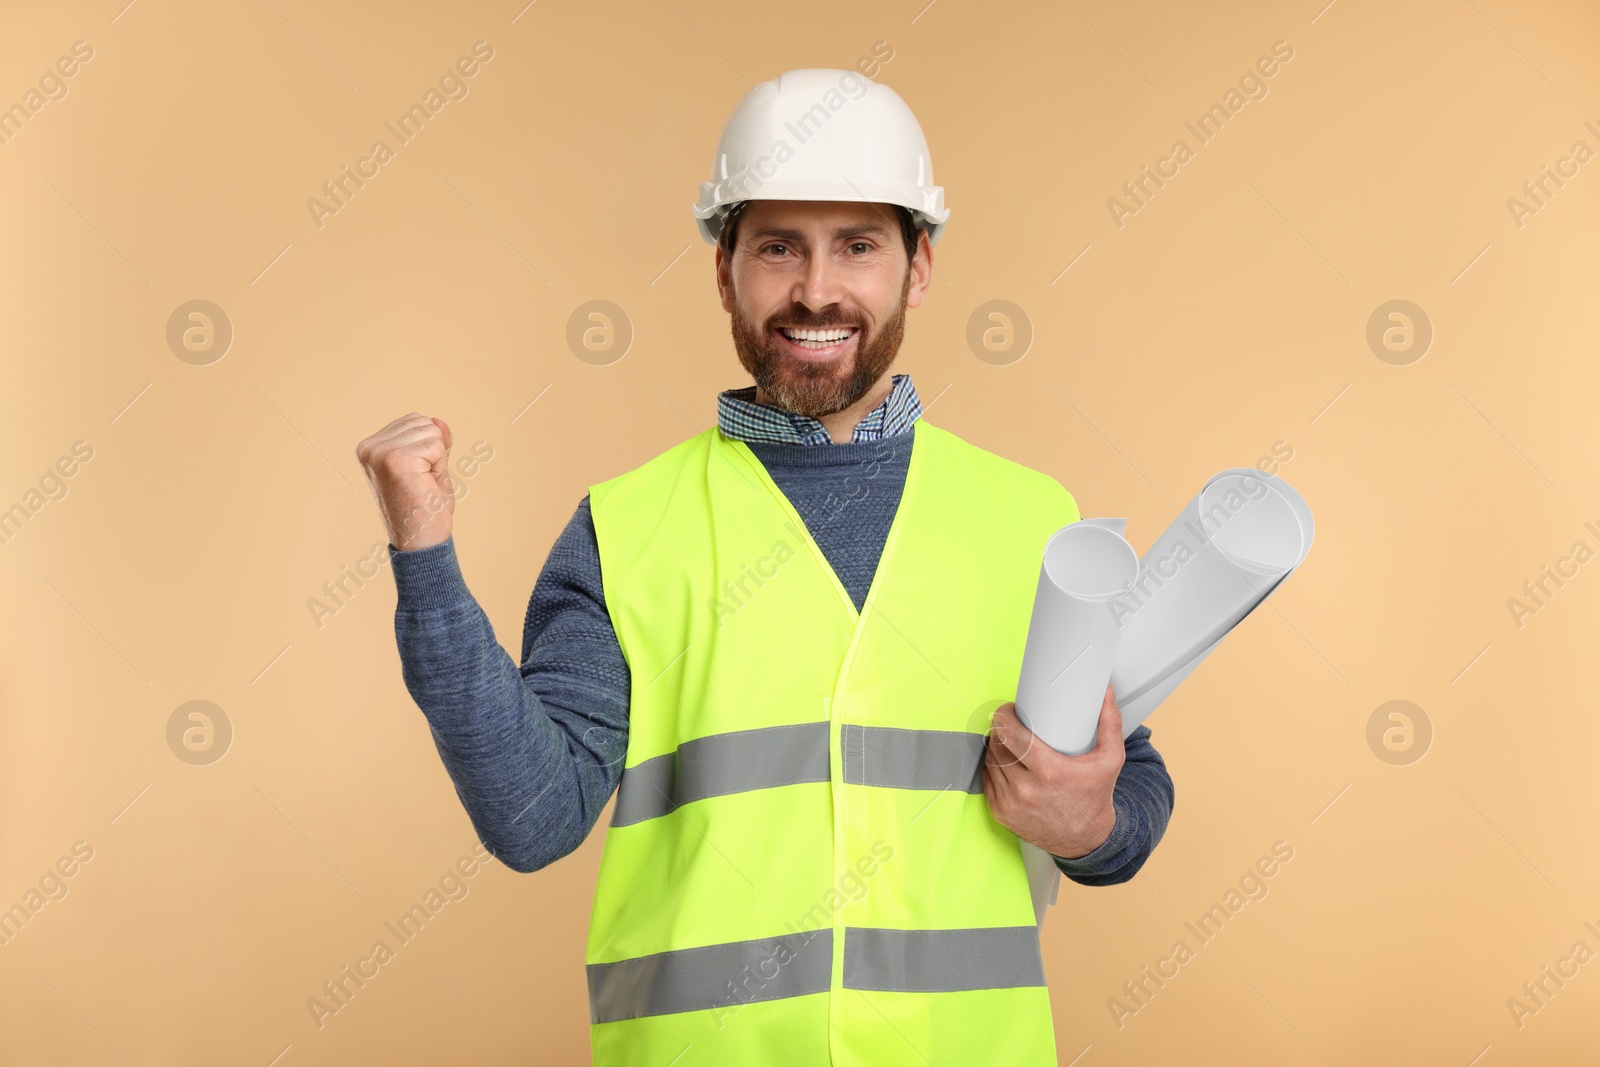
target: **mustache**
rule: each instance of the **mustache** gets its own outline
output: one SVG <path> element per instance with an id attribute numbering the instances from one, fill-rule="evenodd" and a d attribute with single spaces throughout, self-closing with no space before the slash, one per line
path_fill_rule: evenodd
<path id="1" fill-rule="evenodd" d="M 812 318 L 806 315 L 784 315 L 773 317 L 769 322 L 769 328 L 774 329 L 785 327 L 796 329 L 825 329 L 847 327 L 863 328 L 863 324 L 857 321 L 836 316 L 832 317 Z"/>

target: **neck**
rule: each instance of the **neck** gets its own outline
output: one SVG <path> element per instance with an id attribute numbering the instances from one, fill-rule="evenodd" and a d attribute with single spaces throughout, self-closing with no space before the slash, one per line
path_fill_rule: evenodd
<path id="1" fill-rule="evenodd" d="M 834 444 L 851 443 L 854 427 L 870 412 L 885 400 L 893 388 L 893 370 L 886 370 L 876 383 L 853 404 L 837 412 L 819 417 L 818 420 L 827 431 Z M 755 399 L 757 403 L 774 404 L 773 400 L 757 385 Z"/>

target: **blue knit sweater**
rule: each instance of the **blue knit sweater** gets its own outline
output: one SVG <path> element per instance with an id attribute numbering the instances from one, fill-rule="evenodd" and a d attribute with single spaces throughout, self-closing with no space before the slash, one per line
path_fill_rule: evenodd
<path id="1" fill-rule="evenodd" d="M 479 838 L 496 858 L 516 871 L 533 872 L 574 851 L 590 833 L 619 782 L 627 749 L 630 676 L 605 605 L 597 544 L 586 495 L 552 548 L 534 587 L 525 619 L 520 665 L 510 659 L 463 579 L 452 539 L 417 551 L 388 550 L 398 594 L 395 627 L 405 684 L 429 723 L 436 746 Z M 914 434 L 905 432 L 874 440 L 831 445 L 747 442 L 799 513 L 858 608 L 862 607 L 901 494 Z M 1115 822 L 1109 840 L 1082 858 L 1055 858 L 1064 875 L 1088 887 L 1126 882 L 1136 874 L 1164 833 L 1174 802 L 1173 783 L 1143 724 L 1125 740 L 1126 759 L 1114 789 Z"/>

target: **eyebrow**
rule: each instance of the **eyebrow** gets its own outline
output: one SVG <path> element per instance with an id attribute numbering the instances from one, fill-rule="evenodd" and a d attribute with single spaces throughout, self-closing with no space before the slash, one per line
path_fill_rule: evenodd
<path id="1" fill-rule="evenodd" d="M 887 228 L 877 223 L 869 223 L 837 228 L 832 235 L 834 239 L 856 236 L 874 236 L 886 239 L 889 235 Z M 804 236 L 799 230 L 768 227 L 753 232 L 749 235 L 751 239 L 775 238 L 800 243 L 804 242 Z"/>

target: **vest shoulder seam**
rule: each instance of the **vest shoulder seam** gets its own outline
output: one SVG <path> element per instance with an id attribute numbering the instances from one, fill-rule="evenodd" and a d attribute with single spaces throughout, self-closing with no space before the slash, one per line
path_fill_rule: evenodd
<path id="1" fill-rule="evenodd" d="M 1054 476 L 973 443 L 949 430 L 931 423 L 924 423 L 931 429 L 942 435 L 952 444 L 966 451 L 968 456 L 990 467 L 1005 477 L 1013 478 L 1022 483 L 1032 483 L 1035 487 L 1042 484 L 1047 490 L 1065 494 L 1076 511 L 1076 501 L 1070 491 Z"/>

